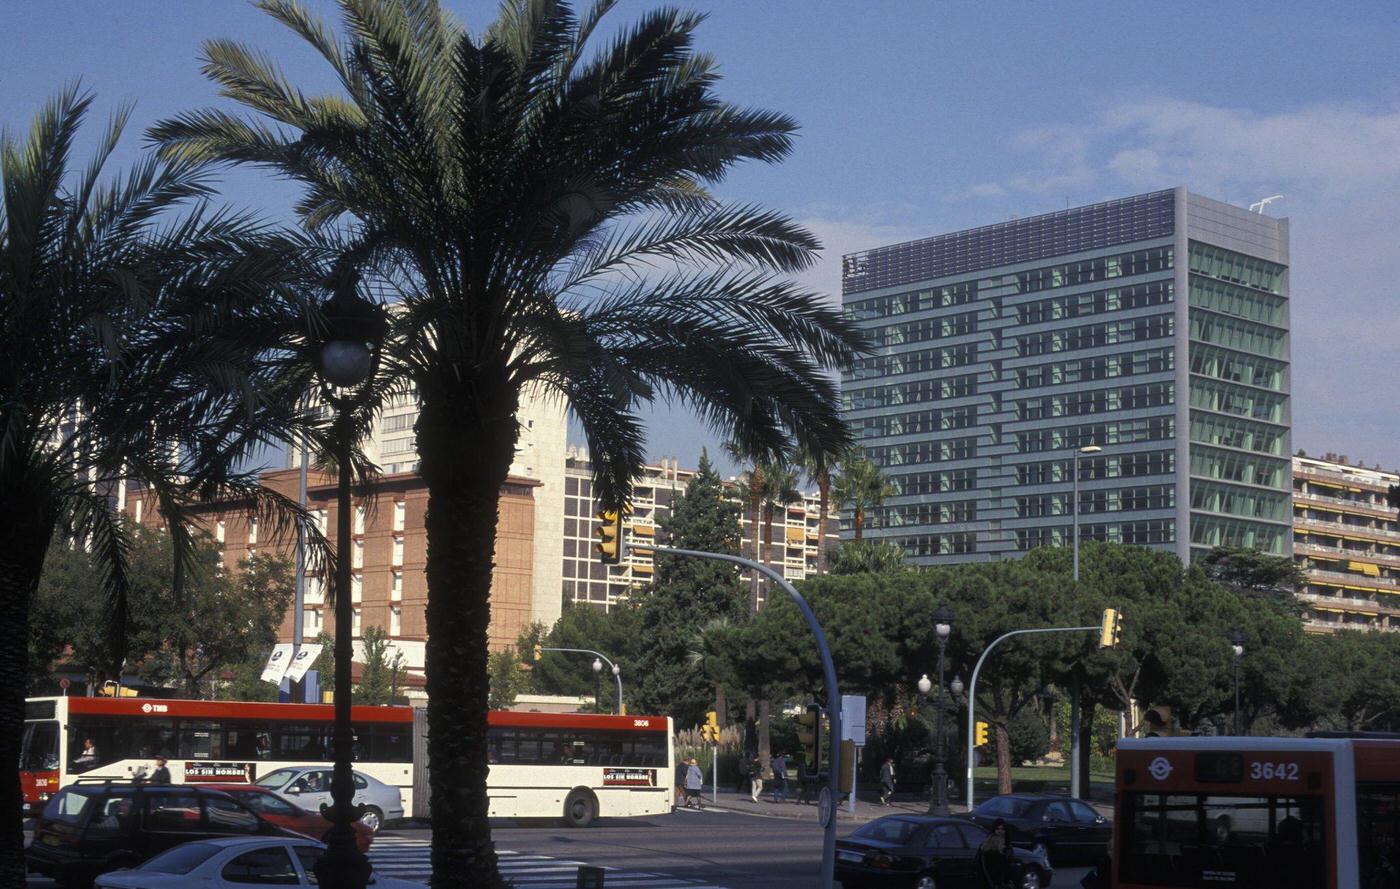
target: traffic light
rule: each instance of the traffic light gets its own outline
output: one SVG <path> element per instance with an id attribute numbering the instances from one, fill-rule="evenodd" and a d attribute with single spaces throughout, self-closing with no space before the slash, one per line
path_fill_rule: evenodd
<path id="1" fill-rule="evenodd" d="M 797 737 L 804 750 L 804 756 L 812 768 L 819 768 L 822 757 L 821 743 L 822 739 L 822 709 L 817 703 L 809 704 L 805 712 L 798 715 Z"/>
<path id="2" fill-rule="evenodd" d="M 615 565 L 620 564 L 625 556 L 625 544 L 622 531 L 622 510 L 604 509 L 595 514 L 600 523 L 595 532 L 599 539 L 594 546 L 594 550 L 603 564 Z"/>
<path id="3" fill-rule="evenodd" d="M 706 722 L 702 729 L 702 737 L 706 740 L 713 744 L 718 744 L 720 737 L 720 728 L 717 721 L 717 715 L 716 711 L 708 711 L 706 714 Z"/>
<path id="4" fill-rule="evenodd" d="M 978 721 L 975 725 L 975 746 L 986 746 L 989 742 L 989 723 Z"/>
<path id="5" fill-rule="evenodd" d="M 541 661 L 543 652 L 543 645 L 538 643 L 534 645 L 533 652 L 533 661 L 538 664 Z"/>
<path id="6" fill-rule="evenodd" d="M 1100 644 L 1100 648 L 1116 648 L 1120 642 L 1121 624 L 1121 613 L 1114 608 L 1104 609 L 1102 620 Z"/>

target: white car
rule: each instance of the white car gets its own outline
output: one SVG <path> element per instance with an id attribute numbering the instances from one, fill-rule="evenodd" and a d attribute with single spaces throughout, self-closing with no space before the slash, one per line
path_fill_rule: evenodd
<path id="1" fill-rule="evenodd" d="M 313 812 L 319 812 L 321 804 L 332 805 L 331 784 L 333 769 L 326 766 L 303 766 L 277 769 L 258 779 L 256 785 L 270 790 L 292 803 Z M 353 803 L 366 805 L 361 821 L 376 833 L 385 822 L 404 818 L 401 789 L 358 771 L 353 771 L 355 789 Z"/>
<path id="2" fill-rule="evenodd" d="M 317 886 L 312 870 L 327 848 L 324 844 L 306 839 L 273 837 L 239 837 L 185 843 L 150 859 L 137 868 L 110 872 L 96 878 L 95 889 L 188 889 L 192 886 L 233 889 L 253 883 L 298 886 Z M 376 889 L 423 889 L 421 884 L 374 875 L 368 884 Z"/>

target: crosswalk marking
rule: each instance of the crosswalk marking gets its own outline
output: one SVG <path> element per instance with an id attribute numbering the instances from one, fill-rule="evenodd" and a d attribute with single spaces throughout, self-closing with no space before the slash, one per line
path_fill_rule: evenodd
<path id="1" fill-rule="evenodd" d="M 578 869 L 584 862 L 498 850 L 499 870 L 517 887 L 533 889 L 575 889 Z M 428 839 L 380 835 L 375 839 L 368 855 L 376 873 L 389 877 L 426 883 L 431 875 L 431 845 Z M 607 887 L 630 887 L 634 889 L 723 889 L 714 884 L 655 873 L 605 868 Z"/>

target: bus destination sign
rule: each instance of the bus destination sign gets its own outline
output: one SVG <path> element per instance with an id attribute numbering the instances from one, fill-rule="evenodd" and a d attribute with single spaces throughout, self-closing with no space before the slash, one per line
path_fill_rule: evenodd
<path id="1" fill-rule="evenodd" d="M 652 769 L 636 768 L 603 768 L 603 786 L 631 786 L 652 787 L 656 786 L 656 770 Z"/>

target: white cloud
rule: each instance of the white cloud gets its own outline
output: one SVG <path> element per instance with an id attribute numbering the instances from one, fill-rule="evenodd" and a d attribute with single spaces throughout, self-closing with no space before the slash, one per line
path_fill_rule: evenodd
<path id="1" fill-rule="evenodd" d="M 1400 420 L 1387 387 L 1400 362 L 1395 332 L 1400 329 L 1400 260 L 1396 232 L 1400 232 L 1400 202 L 1393 198 L 1400 183 L 1400 107 L 1343 102 L 1320 103 L 1267 113 L 1169 98 L 1146 98 L 1116 105 L 1095 118 L 1060 126 L 1030 129 L 1008 138 L 1006 148 L 1023 159 L 1025 169 L 963 194 L 995 200 L 1002 194 L 1044 195 L 1059 190 L 1097 196 L 1184 185 L 1195 191 L 1245 206 L 1265 195 L 1284 193 L 1285 199 L 1269 207 L 1269 214 L 1291 218 L 1293 405 L 1295 446 L 1357 454 L 1400 467 Z"/>

